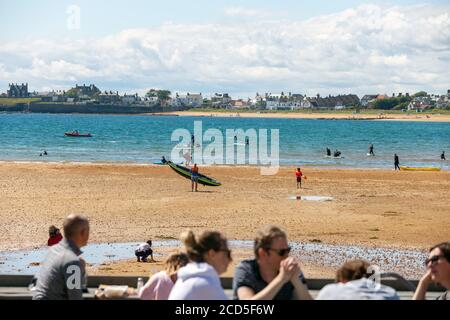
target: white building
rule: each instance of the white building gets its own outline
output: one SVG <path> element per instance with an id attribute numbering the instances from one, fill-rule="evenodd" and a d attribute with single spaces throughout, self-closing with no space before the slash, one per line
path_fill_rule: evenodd
<path id="1" fill-rule="evenodd" d="M 203 103 L 203 98 L 201 93 L 197 94 L 192 94 L 188 93 L 184 95 L 185 94 L 179 94 L 177 92 L 173 104 L 176 106 L 200 107 Z"/>
<path id="2" fill-rule="evenodd" d="M 132 104 L 137 102 L 140 101 L 138 94 L 136 93 L 137 94 L 129 95 L 125 94 L 122 98 L 122 102 L 126 104 Z"/>

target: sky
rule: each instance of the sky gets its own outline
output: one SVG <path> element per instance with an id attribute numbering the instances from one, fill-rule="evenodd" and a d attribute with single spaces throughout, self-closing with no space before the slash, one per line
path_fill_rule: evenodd
<path id="1" fill-rule="evenodd" d="M 257 93 L 271 93 L 290 92 L 310 95 L 363 94 L 414 92 L 422 90 L 432 93 L 446 93 L 450 86 L 450 0 L 416 1 L 412 0 L 370 1 L 326 1 L 272 0 L 268 1 L 174 0 L 157 1 L 131 0 L 70 0 L 10 1 L 0 0 L 0 92 L 5 92 L 10 82 L 28 82 L 31 90 L 42 91 L 66 89 L 78 84 L 94 83 L 102 90 L 117 90 L 122 93 L 144 93 L 151 88 L 169 89 L 173 92 L 200 92 L 206 96 L 219 92 L 226 92 L 237 98 L 253 97 Z"/>

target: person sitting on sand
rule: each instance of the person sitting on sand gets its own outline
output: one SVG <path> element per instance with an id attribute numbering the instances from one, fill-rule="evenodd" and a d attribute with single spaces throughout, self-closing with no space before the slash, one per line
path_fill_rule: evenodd
<path id="1" fill-rule="evenodd" d="M 336 282 L 338 283 L 325 285 L 319 293 L 316 299 L 319 300 L 399 300 L 399 297 L 394 289 L 385 285 L 377 283 L 368 278 L 371 276 L 368 271 L 370 264 L 363 260 L 351 260 L 353 261 L 348 261 L 336 272 Z"/>
<path id="2" fill-rule="evenodd" d="M 192 183 L 191 188 L 193 193 L 194 191 L 194 186 L 195 188 L 195 192 L 197 192 L 198 186 L 199 171 L 198 167 L 196 163 L 194 163 L 194 165 L 191 169 L 191 179 Z"/>
<path id="3" fill-rule="evenodd" d="M 49 228 L 49 233 L 48 246 L 52 246 L 59 243 L 63 238 L 60 232 L 60 229 L 53 225 L 52 224 Z"/>
<path id="4" fill-rule="evenodd" d="M 307 289 L 306 282 L 297 260 L 289 255 L 291 249 L 288 245 L 287 237 L 285 232 L 276 226 L 268 226 L 258 232 L 254 242 L 254 248 L 255 259 L 244 260 L 236 267 L 233 282 L 233 298 L 241 300 L 290 300 L 294 299 L 305 300 L 311 300 L 312 298 Z"/>
<path id="5" fill-rule="evenodd" d="M 166 156 L 162 156 L 161 161 L 161 163 L 165 164 L 167 161 L 165 157 Z"/>
<path id="6" fill-rule="evenodd" d="M 139 244 L 135 251 L 135 254 L 137 258 L 137 262 L 147 262 L 147 259 L 150 255 L 151 259 L 151 262 L 155 262 L 153 258 L 153 251 L 151 247 L 152 246 L 152 242 L 153 241 L 149 240 L 145 243 Z"/>
<path id="7" fill-rule="evenodd" d="M 442 151 L 441 158 L 441 160 L 446 160 L 445 153 L 446 152 Z"/>
<path id="8" fill-rule="evenodd" d="M 165 269 L 151 276 L 147 283 L 139 290 L 138 295 L 142 300 L 167 300 L 172 289 L 177 279 L 177 271 L 182 267 L 188 264 L 189 260 L 187 255 L 184 253 L 176 253 L 169 255 L 165 262 Z"/>
<path id="9" fill-rule="evenodd" d="M 303 174 L 300 168 L 297 168 L 297 171 L 295 173 L 296 175 L 297 189 L 302 187 L 301 186 L 302 178 Z"/>
<path id="10" fill-rule="evenodd" d="M 446 289 L 447 291 L 438 298 L 438 300 L 450 300 L 450 242 L 443 242 L 432 247 L 429 252 L 429 257 L 425 261 L 425 265 L 427 269 L 426 273 L 420 280 L 413 298 L 415 300 L 423 300 L 426 298 L 426 294 L 429 284 L 433 282 L 440 285 Z"/>
<path id="11" fill-rule="evenodd" d="M 232 260 L 231 255 L 231 251 L 228 246 L 227 240 L 220 232 L 212 231 L 205 231 L 196 237 L 190 229 L 182 234 L 181 239 L 185 246 L 185 249 L 190 261 L 187 265 L 179 269 L 177 273 L 178 278 L 169 296 L 169 300 L 226 300 L 228 299 L 221 285 L 219 275 L 223 274 Z"/>
<path id="12" fill-rule="evenodd" d="M 89 222 L 85 216 L 70 214 L 63 223 L 64 237 L 58 244 L 51 247 L 38 273 L 35 278 L 36 282 L 35 288 L 33 296 L 33 300 L 78 300 L 82 299 L 83 289 L 87 281 L 85 261 L 79 257 L 82 253 L 80 249 L 87 245 L 90 231 Z"/>

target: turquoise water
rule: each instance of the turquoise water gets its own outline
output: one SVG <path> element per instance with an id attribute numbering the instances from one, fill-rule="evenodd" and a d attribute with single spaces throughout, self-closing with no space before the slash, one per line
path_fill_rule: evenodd
<path id="1" fill-rule="evenodd" d="M 202 120 L 203 132 L 209 128 L 217 128 L 225 133 L 225 129 L 280 129 L 280 164 L 285 165 L 308 165 L 342 167 L 363 167 L 384 168 L 393 166 L 393 153 L 399 154 L 401 165 L 416 166 L 437 166 L 447 170 L 450 166 L 450 161 L 440 161 L 440 153 L 445 149 L 448 153 L 447 158 L 450 158 L 450 123 L 331 120 L 236 118 L 203 117 L 143 116 L 80 115 L 24 114 L 0 114 L 0 160 L 31 161 L 50 161 L 150 163 L 159 160 L 162 154 L 168 157 L 176 143 L 171 141 L 171 133 L 178 128 L 184 128 L 194 132 L 194 120 Z M 93 134 L 94 138 L 72 138 L 63 136 L 65 131 L 71 131 L 77 129 L 82 133 L 89 132 Z M 326 146 L 332 150 L 339 149 L 345 159 L 331 159 L 324 157 Z M 369 143 L 374 143 L 376 157 L 366 157 Z M 38 155 L 45 149 L 50 155 L 43 157 Z"/>

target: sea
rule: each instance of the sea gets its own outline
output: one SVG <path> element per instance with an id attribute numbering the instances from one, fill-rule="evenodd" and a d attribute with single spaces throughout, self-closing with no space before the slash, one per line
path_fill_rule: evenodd
<path id="1" fill-rule="evenodd" d="M 278 130 L 278 156 L 280 165 L 311 166 L 346 168 L 393 168 L 393 161 L 395 152 L 399 157 L 400 165 L 413 166 L 439 167 L 444 170 L 450 169 L 450 161 L 440 161 L 441 151 L 447 151 L 446 157 L 450 159 L 450 123 L 442 122 L 418 122 L 396 121 L 297 119 L 252 118 L 236 117 L 210 117 L 119 115 L 42 114 L 41 114 L 3 113 L 0 117 L 0 161 L 74 162 L 148 164 L 158 161 L 164 155 L 168 160 L 179 141 L 172 141 L 172 136 L 176 129 L 185 129 L 194 135 L 194 124 L 202 123 L 202 134 L 195 137 L 195 142 L 203 141 L 202 146 L 206 147 L 209 142 L 202 135 L 209 129 L 218 129 L 224 137 L 227 129 L 255 129 L 258 133 L 262 130 L 268 130 L 269 152 L 272 144 L 271 133 Z M 90 138 L 65 137 L 64 132 L 77 130 L 81 133 L 90 133 L 94 136 Z M 326 157 L 326 148 L 341 151 L 342 158 Z M 373 144 L 375 156 L 367 156 L 369 144 Z M 48 156 L 41 155 L 46 149 Z M 247 152 L 245 147 L 238 152 Z"/>

